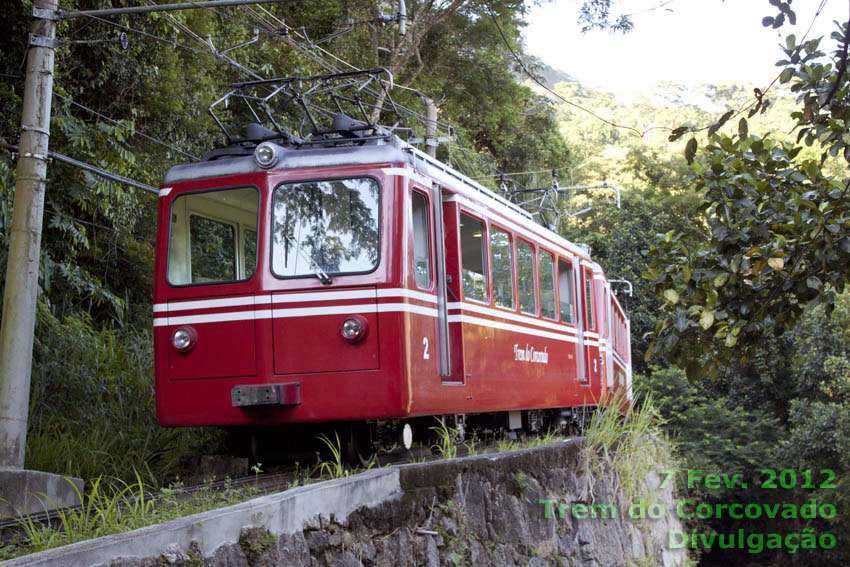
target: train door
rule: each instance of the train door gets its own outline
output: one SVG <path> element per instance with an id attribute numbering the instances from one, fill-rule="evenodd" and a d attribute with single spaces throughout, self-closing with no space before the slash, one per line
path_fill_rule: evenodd
<path id="1" fill-rule="evenodd" d="M 431 374 L 435 367 L 441 377 L 451 377 L 451 368 L 448 329 L 448 317 L 446 295 L 446 269 L 442 203 L 442 191 L 438 186 L 430 190 L 417 185 L 410 192 L 411 223 L 413 240 L 412 269 L 412 281 L 407 284 L 425 295 L 418 295 L 423 298 L 435 294 L 436 326 L 430 324 L 431 319 L 419 318 L 417 323 L 422 327 L 412 333 L 418 340 L 421 335 L 421 344 L 412 344 L 412 353 L 421 352 L 421 356 L 412 355 L 424 365 L 422 371 Z M 421 326 L 427 321 L 427 325 Z"/>
<path id="2" fill-rule="evenodd" d="M 592 401 L 597 402 L 601 394 L 600 382 L 601 368 L 599 353 L 599 329 L 598 312 L 596 302 L 596 292 L 593 280 L 593 270 L 584 264 L 581 267 L 581 282 L 583 313 L 582 312 L 584 343 L 584 349 L 587 377 L 592 391 L 595 397 Z"/>
<path id="3" fill-rule="evenodd" d="M 586 327 L 584 312 L 585 299 L 583 299 L 580 260 L 576 259 L 573 263 L 572 268 L 575 285 L 575 292 L 580 312 L 576 314 L 577 337 L 576 356 L 578 360 L 577 377 L 579 384 L 585 386 L 589 385 L 587 365 L 587 356 L 585 350 L 585 344 L 586 340 L 584 331 Z"/>
<path id="4" fill-rule="evenodd" d="M 613 356 L 615 335 L 615 331 L 613 309 L 613 302 L 610 284 L 605 280 L 603 280 L 602 290 L 603 296 L 603 307 L 605 315 L 605 323 L 604 327 L 606 340 L 603 355 L 606 388 L 611 389 L 615 387 L 614 378 L 614 365 Z"/>
<path id="5" fill-rule="evenodd" d="M 442 300 L 446 314 L 446 350 L 449 354 L 447 372 L 441 374 L 443 384 L 465 384 L 462 318 L 460 311 L 462 304 L 460 303 L 461 289 L 460 264 L 461 260 L 459 214 L 458 202 L 448 192 L 441 190 L 442 221 L 441 226 L 442 237 L 438 248 L 442 250 L 444 263 L 442 291 L 438 291 L 438 301 Z"/>
<path id="6" fill-rule="evenodd" d="M 444 215 L 448 306 L 449 340 L 451 351 L 451 375 L 443 377 L 444 383 L 465 384 L 468 378 L 481 373 L 493 354 L 489 349 L 493 339 L 493 326 L 482 323 L 482 314 L 487 314 L 490 294 L 487 241 L 487 226 L 483 219 L 459 208 L 457 202 L 449 198 L 444 203 Z"/>

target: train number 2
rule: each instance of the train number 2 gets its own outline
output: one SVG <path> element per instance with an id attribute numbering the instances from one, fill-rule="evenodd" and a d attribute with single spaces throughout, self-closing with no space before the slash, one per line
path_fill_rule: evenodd
<path id="1" fill-rule="evenodd" d="M 429 342 L 427 337 L 423 337 L 422 341 L 424 346 L 423 359 L 427 360 L 430 359 L 429 350 Z"/>

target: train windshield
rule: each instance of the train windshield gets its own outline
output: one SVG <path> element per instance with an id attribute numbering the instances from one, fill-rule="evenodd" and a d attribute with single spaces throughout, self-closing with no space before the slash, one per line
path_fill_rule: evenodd
<path id="1" fill-rule="evenodd" d="M 329 275 L 364 273 L 371 272 L 377 267 L 379 252 L 379 186 L 376 180 L 369 178 L 343 179 L 282 184 L 274 190 L 272 208 L 272 272 L 278 276 L 285 277 L 316 276 L 326 283 L 330 283 Z"/>

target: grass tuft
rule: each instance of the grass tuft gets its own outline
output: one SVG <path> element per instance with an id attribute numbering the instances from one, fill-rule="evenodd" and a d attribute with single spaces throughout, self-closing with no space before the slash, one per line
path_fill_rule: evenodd
<path id="1" fill-rule="evenodd" d="M 445 424 L 445 420 L 435 417 L 437 424 L 429 429 L 434 431 L 438 438 L 438 442 L 431 449 L 445 459 L 454 459 L 457 455 L 457 451 L 456 440 L 457 434 Z"/>
<path id="2" fill-rule="evenodd" d="M 603 400 L 585 430 L 586 441 L 583 447 L 581 456 L 582 470 L 586 472 L 582 498 L 593 497 L 592 488 L 596 477 L 611 475 L 615 491 L 619 492 L 621 488 L 628 505 L 642 498 L 651 498 L 653 491 L 647 484 L 647 476 L 659 467 L 672 463 L 672 456 L 660 430 L 662 421 L 650 394 L 636 394 L 633 403 L 629 405 L 622 390 L 618 390 Z M 621 409 L 627 407 L 626 411 L 621 414 Z"/>

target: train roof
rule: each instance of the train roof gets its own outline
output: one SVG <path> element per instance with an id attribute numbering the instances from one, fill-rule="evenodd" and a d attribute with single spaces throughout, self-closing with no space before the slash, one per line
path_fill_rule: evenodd
<path id="1" fill-rule="evenodd" d="M 590 261 L 587 251 L 536 222 L 528 211 L 497 194 L 446 164 L 430 156 L 394 135 L 387 135 L 364 141 L 361 145 L 329 143 L 330 148 L 314 145 L 300 147 L 275 145 L 281 155 L 274 169 L 279 170 L 385 163 L 404 163 L 410 165 L 415 171 L 438 181 L 450 189 L 456 190 L 461 187 L 485 204 L 502 210 L 503 214 L 513 214 L 525 220 L 524 225 L 549 238 L 578 256 Z M 270 171 L 257 166 L 251 154 L 239 148 L 234 153 L 221 155 L 222 150 L 209 153 L 218 159 L 206 159 L 196 163 L 176 165 L 169 169 L 164 178 L 163 186 L 180 182 Z M 599 266 L 594 263 L 594 269 L 600 270 Z"/>

